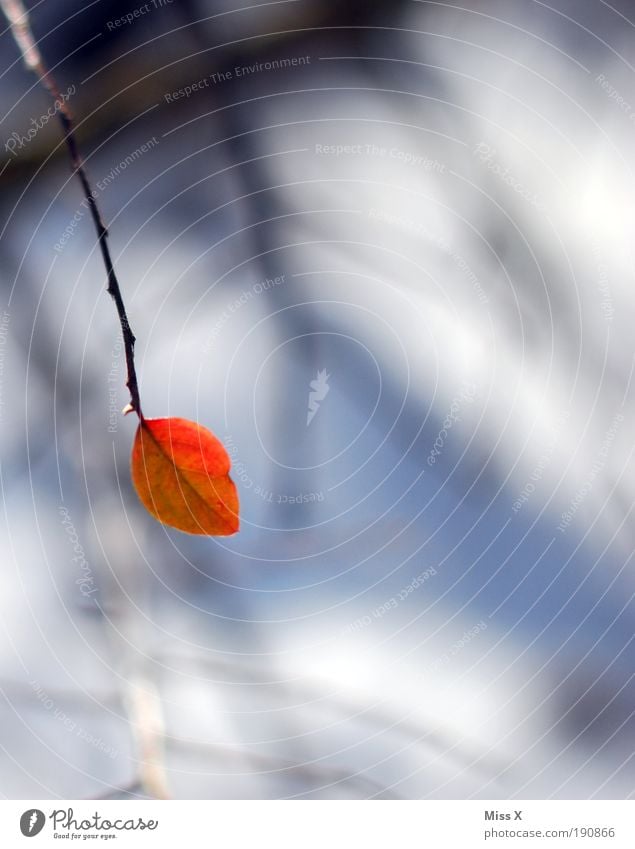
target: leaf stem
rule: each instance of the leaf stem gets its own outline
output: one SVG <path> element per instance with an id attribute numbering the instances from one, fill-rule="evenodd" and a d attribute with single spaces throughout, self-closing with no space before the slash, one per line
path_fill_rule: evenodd
<path id="1" fill-rule="evenodd" d="M 106 269 L 107 279 L 107 291 L 114 300 L 121 327 L 127 366 L 127 376 L 126 385 L 130 394 L 130 403 L 125 412 L 135 411 L 141 421 L 143 421 L 138 384 L 134 360 L 135 337 L 130 326 L 108 244 L 108 231 L 101 216 L 96 199 L 96 193 L 91 187 L 75 137 L 74 122 L 66 101 L 61 95 L 54 79 L 45 66 L 31 31 L 27 13 L 21 0 L 0 0 L 0 5 L 8 21 L 14 38 L 17 43 L 26 66 L 38 76 L 40 82 L 55 100 L 57 113 L 62 127 L 73 170 L 80 180 L 96 231 L 103 261 Z"/>

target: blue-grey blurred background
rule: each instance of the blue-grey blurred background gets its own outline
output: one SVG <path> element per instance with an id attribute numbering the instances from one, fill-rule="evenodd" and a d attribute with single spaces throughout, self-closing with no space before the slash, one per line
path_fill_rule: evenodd
<path id="1" fill-rule="evenodd" d="M 194 538 L 161 526 L 144 511 L 131 486 L 128 463 L 136 422 L 119 414 L 128 400 L 118 327 L 93 229 L 45 92 L 24 68 L 9 32 L 0 36 L 2 159 L 0 203 L 0 416 L 2 507 L 0 649 L 0 794 L 12 798 L 174 797 L 189 798 L 625 798 L 635 794 L 633 495 L 633 173 L 635 142 L 635 16 L 630 2 L 477 0 L 459 3 L 283 0 L 242 7 L 228 0 L 150 0 L 146 3 L 44 0 L 29 4 L 34 35 L 77 120 L 79 139 L 103 215 L 134 332 L 144 412 L 197 419 L 224 439 L 241 497 L 242 531 L 227 539 Z"/>

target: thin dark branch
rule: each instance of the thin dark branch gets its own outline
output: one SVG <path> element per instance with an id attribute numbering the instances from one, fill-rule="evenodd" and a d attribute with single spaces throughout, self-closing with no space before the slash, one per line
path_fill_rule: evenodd
<path id="1" fill-rule="evenodd" d="M 45 66 L 31 32 L 27 13 L 21 0 L 0 0 L 0 5 L 7 18 L 13 35 L 27 67 L 34 72 L 55 101 L 56 112 L 62 127 L 73 170 L 79 179 L 94 223 L 103 260 L 107 275 L 107 290 L 114 300 L 122 331 L 127 368 L 127 377 L 126 384 L 130 393 L 130 403 L 125 412 L 135 411 L 141 420 L 142 414 L 134 357 L 135 337 L 130 326 L 108 245 L 108 232 L 98 208 L 95 191 L 91 188 L 75 137 L 73 118 L 66 101 L 61 95 L 54 79 Z"/>

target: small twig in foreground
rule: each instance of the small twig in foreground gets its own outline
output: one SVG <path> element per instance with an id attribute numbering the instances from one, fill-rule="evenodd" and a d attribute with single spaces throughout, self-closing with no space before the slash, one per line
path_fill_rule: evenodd
<path id="1" fill-rule="evenodd" d="M 127 367 L 127 377 L 126 384 L 130 393 L 130 404 L 125 408 L 124 413 L 135 411 L 141 420 L 143 419 L 134 360 L 135 337 L 129 323 L 108 245 L 108 232 L 100 214 L 96 200 L 96 192 L 91 188 L 75 138 L 73 118 L 65 100 L 61 96 L 55 80 L 45 66 L 31 31 L 27 12 L 21 0 L 0 0 L 0 5 L 9 23 L 11 31 L 27 67 L 36 74 L 40 82 L 55 100 L 57 114 L 61 123 L 73 170 L 79 178 L 97 232 L 98 240 L 107 275 L 107 290 L 114 300 L 122 331 Z"/>

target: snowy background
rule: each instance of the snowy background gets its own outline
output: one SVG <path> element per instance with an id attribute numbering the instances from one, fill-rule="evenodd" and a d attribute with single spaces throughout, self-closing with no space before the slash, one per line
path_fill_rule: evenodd
<path id="1" fill-rule="evenodd" d="M 195 418 L 215 432 L 229 448 L 243 508 L 241 534 L 225 539 L 192 538 L 161 526 L 145 513 L 131 487 L 128 462 L 136 422 L 119 414 L 127 399 L 122 349 L 94 233 L 54 121 L 41 122 L 50 104 L 6 32 L 0 36 L 3 164 L 0 179 L 0 418 L 2 506 L 0 594 L 0 794 L 15 799 L 166 795 L 184 798 L 627 798 L 635 793 L 633 376 L 635 297 L 632 254 L 635 129 L 635 20 L 630 3 L 498 0 L 327 4 L 292 0 L 242 8 L 226 1 L 142 4 L 45 0 L 31 6 L 32 29 L 77 119 L 79 138 L 103 214 L 133 329 L 145 413 Z M 312 381 L 321 399 L 307 426 Z"/>

